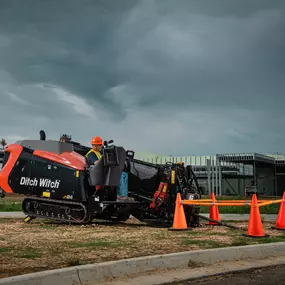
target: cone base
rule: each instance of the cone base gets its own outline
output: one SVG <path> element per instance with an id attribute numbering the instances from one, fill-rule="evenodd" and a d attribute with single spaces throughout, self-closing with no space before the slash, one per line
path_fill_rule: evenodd
<path id="1" fill-rule="evenodd" d="M 242 234 L 242 236 L 254 238 L 266 238 L 271 237 L 267 234 L 260 236 L 250 235 L 246 234 Z"/>
<path id="2" fill-rule="evenodd" d="M 285 228 L 280 228 L 275 226 L 270 228 L 278 230 L 283 231 L 281 230 L 285 231 Z"/>
<path id="3" fill-rule="evenodd" d="M 180 228 L 182 229 L 178 228 L 174 228 L 172 227 L 167 229 L 170 231 L 188 231 L 193 229 L 191 228 Z"/>

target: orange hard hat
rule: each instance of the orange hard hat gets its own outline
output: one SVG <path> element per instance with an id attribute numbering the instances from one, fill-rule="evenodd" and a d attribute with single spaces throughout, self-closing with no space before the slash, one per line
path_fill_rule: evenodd
<path id="1" fill-rule="evenodd" d="M 102 145 L 103 143 L 103 141 L 101 137 L 100 136 L 97 136 L 93 137 L 93 138 L 91 142 L 91 145 Z"/>

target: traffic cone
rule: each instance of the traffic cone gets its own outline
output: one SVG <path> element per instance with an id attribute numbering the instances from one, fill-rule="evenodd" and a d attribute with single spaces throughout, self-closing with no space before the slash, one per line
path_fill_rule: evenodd
<path id="1" fill-rule="evenodd" d="M 283 193 L 283 197 L 282 199 L 283 201 L 281 202 L 279 210 L 277 219 L 276 220 L 276 226 L 271 228 L 279 230 L 285 230 L 285 192 Z"/>
<path id="2" fill-rule="evenodd" d="M 244 234 L 244 236 L 251 237 L 259 238 L 264 237 L 269 237 L 269 235 L 265 234 L 264 231 L 260 214 L 257 198 L 256 194 L 253 194 L 251 202 L 250 218 L 249 219 L 248 226 L 248 230 L 246 234 Z"/>
<path id="3" fill-rule="evenodd" d="M 173 226 L 168 230 L 175 231 L 182 231 L 189 230 L 192 228 L 188 228 L 187 225 L 183 204 L 181 202 L 181 197 L 180 193 L 177 193 L 175 209 L 173 224 Z"/>
<path id="4" fill-rule="evenodd" d="M 213 220 L 216 220 L 220 222 L 221 220 L 219 213 L 218 207 L 215 204 L 210 207 L 210 216 L 209 218 Z M 216 202 L 215 196 L 213 191 L 211 194 L 211 200 L 214 202 Z M 209 220 L 209 225 L 218 225 L 218 223 L 210 221 Z"/>

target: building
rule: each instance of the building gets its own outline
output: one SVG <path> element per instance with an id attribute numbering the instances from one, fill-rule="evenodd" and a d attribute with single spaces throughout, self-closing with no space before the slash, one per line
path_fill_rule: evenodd
<path id="1" fill-rule="evenodd" d="M 192 166 L 201 186 L 203 187 L 206 194 L 213 191 L 217 196 L 226 195 L 244 195 L 246 189 L 253 188 L 257 190 L 260 195 L 273 196 L 281 196 L 285 190 L 285 155 L 275 154 L 245 153 L 221 154 L 217 154 L 213 156 L 196 156 L 176 157 L 142 153 L 136 153 L 135 158 L 156 164 L 163 164 L 167 162 L 183 162 L 184 164 Z"/>

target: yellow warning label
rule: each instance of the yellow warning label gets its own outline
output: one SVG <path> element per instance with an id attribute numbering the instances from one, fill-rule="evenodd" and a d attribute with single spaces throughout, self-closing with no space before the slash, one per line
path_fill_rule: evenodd
<path id="1" fill-rule="evenodd" d="M 175 184 L 175 172 L 176 171 L 172 170 L 171 175 L 171 183 L 174 184 Z"/>
<path id="2" fill-rule="evenodd" d="M 164 194 L 167 190 L 167 184 L 165 182 L 165 184 L 162 191 Z"/>
<path id="3" fill-rule="evenodd" d="M 76 178 L 80 177 L 79 176 L 79 171 L 77 169 L 76 174 Z"/>
<path id="4" fill-rule="evenodd" d="M 43 196 L 42 194 L 43 197 L 48 197 L 49 199 L 50 195 L 50 192 L 43 192 Z"/>

